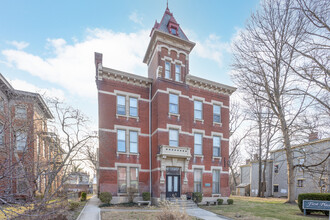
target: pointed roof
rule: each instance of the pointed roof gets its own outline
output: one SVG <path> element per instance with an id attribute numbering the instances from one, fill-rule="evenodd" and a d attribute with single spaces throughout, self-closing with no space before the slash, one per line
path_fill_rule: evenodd
<path id="1" fill-rule="evenodd" d="M 156 21 L 150 35 L 151 36 L 153 31 L 156 29 L 166 33 L 171 34 L 169 28 L 169 24 L 172 24 L 178 27 L 178 34 L 177 36 L 182 39 L 185 40 L 189 41 L 185 34 L 180 27 L 173 15 L 173 12 L 172 14 L 167 6 L 161 21 L 159 24 L 156 19 Z"/>

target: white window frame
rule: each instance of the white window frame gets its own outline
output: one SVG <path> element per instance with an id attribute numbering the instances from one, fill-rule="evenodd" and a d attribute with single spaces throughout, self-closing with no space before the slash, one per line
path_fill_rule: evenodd
<path id="1" fill-rule="evenodd" d="M 213 136 L 212 140 L 213 144 L 212 153 L 213 157 L 221 157 L 221 136 Z M 219 155 L 214 155 L 214 150 L 215 148 L 219 148 Z M 219 138 L 219 146 L 216 146 L 215 143 L 214 139 L 216 138 Z"/>
<path id="2" fill-rule="evenodd" d="M 171 79 L 171 62 L 169 61 L 165 61 L 165 78 L 167 79 Z M 170 68 L 167 68 L 168 67 Z"/>
<path id="3" fill-rule="evenodd" d="M 130 130 L 129 131 L 129 153 L 134 153 L 132 154 L 137 153 L 139 152 L 138 142 L 139 136 L 138 131 Z M 136 133 L 136 142 L 133 142 L 131 139 L 131 133 Z M 134 143 L 136 144 L 136 152 L 132 152 L 132 149 L 131 144 L 135 144 Z"/>
<path id="4" fill-rule="evenodd" d="M 218 169 L 213 169 L 212 172 L 212 194 L 220 194 L 220 170 Z M 214 175 L 215 171 L 218 175 L 218 177 L 217 181 L 214 181 Z M 217 184 L 217 191 L 215 190 L 214 189 L 215 184 Z"/>
<path id="5" fill-rule="evenodd" d="M 17 105 L 16 107 L 15 105 L 15 118 L 24 119 L 28 118 L 27 117 L 27 110 L 26 106 Z"/>
<path id="6" fill-rule="evenodd" d="M 120 95 L 119 93 L 116 97 L 116 114 L 119 115 L 126 115 L 126 96 L 124 95 Z M 123 97 L 124 98 L 124 102 L 125 104 L 123 105 L 119 105 L 119 97 Z M 124 106 L 124 114 L 120 113 L 119 110 L 119 106 L 122 106 L 120 107 Z"/>
<path id="7" fill-rule="evenodd" d="M 126 146 L 126 130 L 122 129 L 118 129 L 117 132 L 117 152 L 120 152 L 125 153 L 127 149 Z M 121 141 L 123 141 L 124 145 L 124 151 L 120 151 L 119 148 L 119 141 L 123 142 Z M 119 134 L 120 132 L 124 132 L 124 138 L 125 136 L 124 140 L 120 139 L 119 138 Z"/>
<path id="8" fill-rule="evenodd" d="M 198 100 L 194 100 L 194 120 L 203 120 L 203 101 Z M 201 104 L 201 108 L 200 110 L 195 107 L 197 107 L 197 103 L 200 103 Z M 196 117 L 196 112 L 200 112 L 200 116 L 201 114 L 200 118 L 198 117 Z"/>
<path id="9" fill-rule="evenodd" d="M 203 134 L 201 133 L 194 133 L 194 155 L 203 155 Z M 201 140 L 201 143 L 196 143 L 196 136 L 200 136 Z M 200 147 L 200 153 L 196 153 L 199 151 L 197 150 L 195 150 L 199 147 Z"/>
<path id="10" fill-rule="evenodd" d="M 194 192 L 201 192 L 202 194 L 203 188 L 203 170 L 201 169 L 196 169 L 195 167 L 194 172 Z M 195 179 L 196 173 L 196 172 L 200 172 L 200 179 L 199 181 Z M 197 183 L 200 187 L 200 191 L 196 186 Z"/>
<path id="11" fill-rule="evenodd" d="M 138 117 L 138 98 L 134 97 L 129 97 L 129 116 L 134 117 Z M 134 100 L 136 100 L 136 107 L 131 106 L 131 99 Z M 131 111 L 131 108 L 136 109 L 136 115 L 133 115 Z"/>
<path id="12" fill-rule="evenodd" d="M 214 104 L 213 107 L 213 122 L 215 123 L 219 123 L 220 125 L 221 121 L 221 106 L 219 105 Z M 219 107 L 219 113 L 215 113 L 215 108 L 218 107 Z M 215 118 L 217 115 L 219 117 L 219 121 L 216 121 Z"/>
<path id="13" fill-rule="evenodd" d="M 173 93 L 169 93 L 169 113 L 172 114 L 179 114 L 179 95 Z M 176 97 L 177 103 L 175 103 L 171 102 L 171 97 Z M 172 105 L 176 106 L 176 112 L 172 112 L 171 110 L 171 106 L 174 106 Z"/>
<path id="14" fill-rule="evenodd" d="M 16 131 L 16 150 L 19 151 L 25 151 L 27 148 L 27 133 L 22 131 Z M 20 145 L 20 149 L 18 143 L 22 144 L 24 141 L 24 146 L 21 146 Z M 23 137 L 19 137 L 23 135 L 24 136 L 23 139 L 19 139 Z M 21 149 L 21 147 L 23 147 L 23 149 Z"/>
<path id="15" fill-rule="evenodd" d="M 168 131 L 169 137 L 169 146 L 176 147 L 180 146 L 179 145 L 179 130 L 177 129 L 169 129 L 169 133 Z M 171 139 L 171 134 L 172 132 L 176 132 L 177 135 L 175 136 L 177 137 L 175 141 L 174 138 L 172 141 Z M 173 143 L 173 142 L 175 143 L 176 141 L 176 145 L 172 145 L 171 142 Z"/>
<path id="16" fill-rule="evenodd" d="M 176 64 L 175 67 L 175 81 L 176 81 L 180 82 L 181 80 L 181 65 L 180 64 Z M 177 71 L 178 70 L 180 71 Z"/>

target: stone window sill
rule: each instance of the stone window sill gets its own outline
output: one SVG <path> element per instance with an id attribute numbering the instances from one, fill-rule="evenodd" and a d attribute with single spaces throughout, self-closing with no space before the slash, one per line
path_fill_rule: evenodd
<path id="1" fill-rule="evenodd" d="M 203 160 L 204 159 L 204 155 L 195 154 L 194 157 L 194 159 L 199 158 L 201 158 Z"/>
<path id="2" fill-rule="evenodd" d="M 180 118 L 180 114 L 174 113 L 170 113 L 169 111 L 168 116 L 171 117 L 169 116 L 174 116 L 178 117 L 179 120 Z"/>
<path id="3" fill-rule="evenodd" d="M 217 122 L 213 122 L 213 126 L 220 125 L 218 126 L 222 127 L 222 123 Z"/>
<path id="4" fill-rule="evenodd" d="M 221 197 L 221 194 L 212 194 L 212 197 Z"/>
<path id="5" fill-rule="evenodd" d="M 138 116 L 134 116 L 126 115 L 116 114 L 116 118 L 123 117 L 127 119 L 125 120 L 131 119 L 129 118 L 136 119 L 138 123 L 139 121 L 139 117 Z"/>
<path id="6" fill-rule="evenodd" d="M 194 123 L 198 122 L 198 121 L 202 123 L 203 124 L 204 124 L 204 120 L 202 119 L 194 119 Z"/>
<path id="7" fill-rule="evenodd" d="M 139 153 L 135 153 L 123 152 L 117 152 L 117 158 L 120 154 L 123 155 L 127 155 L 128 158 L 130 155 L 137 156 L 138 159 L 140 154 Z"/>

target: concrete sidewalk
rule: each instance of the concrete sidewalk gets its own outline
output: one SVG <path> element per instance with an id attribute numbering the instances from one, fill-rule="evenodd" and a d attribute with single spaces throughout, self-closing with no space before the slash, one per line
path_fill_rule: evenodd
<path id="1" fill-rule="evenodd" d="M 77 220 L 98 220 L 99 218 L 99 210 L 100 210 L 99 206 L 100 202 L 96 195 L 94 195 L 87 203 L 82 211 L 78 217 Z"/>
<path id="2" fill-rule="evenodd" d="M 231 218 L 221 217 L 218 215 L 209 211 L 199 208 L 192 208 L 190 209 L 186 209 L 186 211 L 188 215 L 196 217 L 201 219 L 210 220 L 227 220 Z"/>

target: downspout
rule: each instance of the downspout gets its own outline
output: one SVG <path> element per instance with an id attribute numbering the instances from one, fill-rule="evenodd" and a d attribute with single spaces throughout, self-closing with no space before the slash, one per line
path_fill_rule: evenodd
<path id="1" fill-rule="evenodd" d="M 151 100 L 152 102 L 151 94 L 152 84 L 150 84 L 149 87 L 149 165 L 150 175 L 149 188 L 150 196 L 152 196 L 152 187 L 151 189 L 152 185 L 152 155 L 151 138 L 152 138 L 151 131 Z"/>

